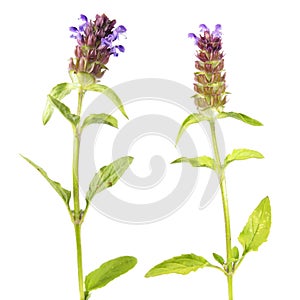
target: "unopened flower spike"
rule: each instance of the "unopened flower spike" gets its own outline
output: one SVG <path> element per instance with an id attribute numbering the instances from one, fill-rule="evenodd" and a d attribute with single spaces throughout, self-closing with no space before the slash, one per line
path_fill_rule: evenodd
<path id="1" fill-rule="evenodd" d="M 192 32 L 188 36 L 194 39 L 198 49 L 196 56 L 198 60 L 194 63 L 196 68 L 194 89 L 197 93 L 194 97 L 196 106 L 199 111 L 209 108 L 213 108 L 218 111 L 222 111 L 227 101 L 226 83 L 225 78 L 226 74 L 224 68 L 224 55 L 222 49 L 222 40 L 221 25 L 217 24 L 214 31 L 211 32 L 209 28 L 204 24 L 200 24 L 200 33 L 198 36 Z"/>

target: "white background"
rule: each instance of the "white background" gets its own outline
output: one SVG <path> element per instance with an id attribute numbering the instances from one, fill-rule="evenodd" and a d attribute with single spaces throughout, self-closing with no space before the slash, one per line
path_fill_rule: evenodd
<path id="1" fill-rule="evenodd" d="M 68 59 L 73 53 L 74 41 L 69 39 L 68 27 L 75 24 L 79 14 L 83 13 L 92 19 L 96 13 L 105 13 L 127 27 L 126 53 L 117 59 L 111 58 L 103 83 L 112 87 L 128 80 L 151 77 L 169 79 L 192 87 L 194 66 L 194 45 L 187 37 L 188 32 L 197 32 L 200 22 L 211 26 L 220 22 L 223 26 L 228 89 L 232 94 L 226 110 L 243 112 L 262 121 L 266 125 L 262 128 L 251 127 L 235 121 L 223 120 L 222 125 L 228 151 L 234 148 L 247 147 L 261 151 L 267 157 L 263 160 L 235 163 L 227 172 L 232 222 L 233 244 L 249 215 L 263 197 L 270 195 L 273 212 L 273 224 L 269 241 L 256 253 L 249 254 L 234 278 L 235 299 L 299 299 L 299 230 L 300 226 L 299 177 L 299 68 L 299 21 L 297 1 L 182 1 L 96 1 L 92 0 L 80 1 L 29 1 L 1 3 L 1 119 L 1 202 L 0 299 L 57 299 L 69 300 L 78 299 L 73 229 L 63 204 L 45 180 L 17 155 L 22 152 L 45 168 L 51 177 L 70 187 L 71 147 L 71 131 L 58 113 L 45 128 L 40 121 L 47 93 L 55 84 L 68 80 L 67 69 Z M 154 265 L 165 259 L 184 253 L 195 253 L 211 259 L 211 252 L 225 253 L 223 219 L 219 195 L 205 210 L 198 210 L 202 187 L 200 182 L 187 204 L 169 217 L 159 222 L 137 226 L 115 222 L 91 209 L 83 227 L 84 268 L 87 273 L 109 259 L 123 255 L 135 255 L 140 261 L 135 269 L 93 294 L 92 299 L 226 299 L 226 281 L 224 276 L 215 270 L 205 269 L 186 276 L 174 275 L 145 279 L 144 274 Z M 135 153 L 136 159 L 147 165 L 142 153 Z M 146 114 L 140 107 L 134 114 Z M 207 145 L 200 152 L 207 155 Z M 201 171 L 201 176 L 208 176 L 209 172 Z M 135 197 L 134 189 L 128 197 Z"/>

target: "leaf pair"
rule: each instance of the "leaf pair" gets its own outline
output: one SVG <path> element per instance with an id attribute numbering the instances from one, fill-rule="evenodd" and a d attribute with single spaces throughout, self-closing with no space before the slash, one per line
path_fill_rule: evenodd
<path id="1" fill-rule="evenodd" d="M 244 160 L 254 158 L 260 159 L 265 157 L 259 152 L 254 150 L 252 150 L 243 148 L 241 149 L 235 149 L 231 154 L 227 155 L 224 161 L 223 166 L 224 168 L 230 163 L 237 160 Z M 214 159 L 210 157 L 206 156 L 202 156 L 200 157 L 190 158 L 182 157 L 175 160 L 171 163 L 181 163 L 185 162 L 190 164 L 194 167 L 205 167 L 209 168 L 213 170 L 216 170 L 216 163 Z"/>
<path id="2" fill-rule="evenodd" d="M 69 72 L 73 83 L 62 83 L 55 86 L 51 91 L 47 98 L 46 106 L 44 110 L 42 119 L 44 125 L 49 121 L 52 115 L 55 107 L 59 110 L 66 119 L 76 126 L 80 120 L 80 116 L 71 113 L 70 108 L 60 101 L 69 94 L 70 94 L 72 90 L 78 90 L 82 92 L 91 91 L 102 93 L 108 97 L 116 106 L 127 119 L 128 117 L 123 106 L 122 102 L 118 96 L 113 90 L 106 86 L 95 83 L 95 80 L 93 76 L 87 73 L 81 72 L 75 74 L 74 72 Z M 116 119 L 114 119 L 111 126 L 117 127 L 116 123 Z M 98 123 L 102 116 L 98 116 L 98 121 L 92 123 Z M 97 115 L 94 115 L 94 121 L 95 119 Z M 112 117 L 108 115 L 107 116 Z"/>
<path id="3" fill-rule="evenodd" d="M 192 113 L 194 114 L 189 115 L 183 122 L 178 133 L 176 140 L 176 144 L 178 143 L 181 137 L 184 132 L 190 125 L 204 121 L 210 121 L 210 117 L 208 116 L 197 113 Z M 264 125 L 260 122 L 252 118 L 241 113 L 229 112 L 220 112 L 216 117 L 217 119 L 221 119 L 229 117 L 239 120 L 247 124 L 254 126 L 260 126 Z"/>
<path id="4" fill-rule="evenodd" d="M 89 202 L 91 201 L 95 194 L 99 193 L 105 189 L 110 187 L 114 185 L 119 179 L 127 169 L 133 161 L 133 157 L 126 156 L 118 159 L 107 166 L 102 167 L 95 175 L 92 180 L 88 191 L 86 194 L 86 201 Z M 43 169 L 28 158 L 22 155 L 20 155 L 36 169 L 40 172 L 40 173 L 49 183 L 60 196 L 64 201 L 68 208 L 71 195 L 71 192 L 63 188 L 60 183 L 56 182 L 49 178 L 47 174 Z"/>
<path id="5" fill-rule="evenodd" d="M 266 242 L 269 235 L 271 224 L 271 210 L 269 198 L 265 197 L 260 203 L 250 216 L 246 225 L 240 234 L 238 239 L 244 248 L 243 257 L 250 251 L 257 251 L 260 246 L 265 242 Z M 173 273 L 185 275 L 193 271 L 196 271 L 201 268 L 207 267 L 211 267 L 215 268 L 215 266 L 209 263 L 204 257 L 193 254 L 185 254 L 166 260 L 155 266 L 146 273 L 145 277 L 151 277 Z M 239 259 L 239 252 L 237 247 L 233 247 L 232 252 L 232 262 L 237 262 Z M 226 263 L 223 257 L 213 252 L 214 259 L 222 265 Z"/>

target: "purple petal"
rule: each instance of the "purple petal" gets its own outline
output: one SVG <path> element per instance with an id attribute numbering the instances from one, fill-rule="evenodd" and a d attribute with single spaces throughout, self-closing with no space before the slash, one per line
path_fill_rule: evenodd
<path id="1" fill-rule="evenodd" d="M 215 31 L 223 30 L 222 29 L 222 28 L 221 24 L 216 24 L 215 27 Z"/>
<path id="2" fill-rule="evenodd" d="M 77 28 L 72 26 L 73 27 L 69 27 L 69 29 L 71 32 L 78 33 L 79 32 Z"/>
<path id="3" fill-rule="evenodd" d="M 188 38 L 192 38 L 197 39 L 197 36 L 193 33 L 189 33 L 188 36 Z"/>
<path id="4" fill-rule="evenodd" d="M 221 31 L 222 27 L 220 24 L 217 24 L 215 27 L 215 29 L 212 33 L 213 36 L 216 37 L 221 38 L 222 33 L 221 33 L 220 29 Z"/>
<path id="5" fill-rule="evenodd" d="M 199 25 L 200 31 L 200 32 L 209 31 L 209 29 L 205 24 L 201 24 Z"/>
<path id="6" fill-rule="evenodd" d="M 82 13 L 78 19 L 79 20 L 81 20 L 85 22 L 88 22 L 88 18 L 84 15 Z"/>
<path id="7" fill-rule="evenodd" d="M 125 49 L 124 46 L 120 45 L 116 46 L 116 47 L 119 51 L 123 53 L 124 51 L 125 53 Z"/>
<path id="8" fill-rule="evenodd" d="M 127 31 L 128 30 L 124 27 L 126 26 L 121 25 L 119 26 L 114 30 L 118 33 L 123 33 Z"/>
<path id="9" fill-rule="evenodd" d="M 85 23 L 79 26 L 79 31 L 83 32 L 87 24 Z"/>
<path id="10" fill-rule="evenodd" d="M 115 41 L 117 38 L 118 40 L 119 34 L 115 29 L 110 36 L 112 37 L 110 37 L 112 41 Z"/>
<path id="11" fill-rule="evenodd" d="M 101 43 L 103 45 L 108 47 L 112 47 L 112 43 L 109 39 L 108 41 L 108 38 L 102 38 Z"/>
<path id="12" fill-rule="evenodd" d="M 110 54 L 113 54 L 116 58 L 118 55 L 117 50 L 116 52 L 117 47 L 112 47 L 110 51 Z"/>

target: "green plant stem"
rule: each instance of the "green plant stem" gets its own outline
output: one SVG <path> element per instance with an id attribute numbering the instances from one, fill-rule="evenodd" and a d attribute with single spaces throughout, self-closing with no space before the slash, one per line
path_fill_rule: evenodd
<path id="1" fill-rule="evenodd" d="M 221 162 L 216 134 L 215 125 L 215 120 L 210 121 L 210 126 L 212 139 L 212 143 L 214 151 L 214 154 L 216 162 L 216 170 L 219 180 L 220 187 L 221 191 L 223 208 L 225 227 L 226 243 L 227 265 L 227 274 L 226 272 L 228 287 L 228 294 L 229 300 L 233 300 L 233 290 L 232 265 L 231 261 L 232 257 L 231 236 L 230 219 L 228 202 L 226 186 L 226 181 L 224 167 Z"/>
<path id="2" fill-rule="evenodd" d="M 80 297 L 80 300 L 84 300 L 84 286 L 83 275 L 82 256 L 81 237 L 81 224 L 74 224 L 76 240 L 77 259 L 78 275 L 78 281 Z"/>
<path id="3" fill-rule="evenodd" d="M 78 174 L 79 164 L 80 137 L 79 129 L 78 125 L 73 127 L 73 132 L 74 136 L 73 141 L 73 163 L 72 167 L 73 183 L 73 191 L 74 209 L 74 213 L 73 220 L 75 232 L 76 242 L 77 259 L 78 277 L 78 281 L 80 297 L 80 300 L 84 300 L 85 297 L 84 292 L 83 277 L 82 256 L 81 235 L 82 213 L 80 206 L 79 189 L 79 178 Z M 83 97 L 83 92 L 79 89 L 78 96 L 78 102 L 77 115 L 80 115 Z"/>

